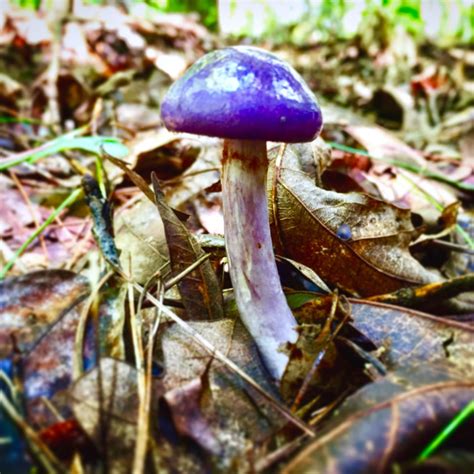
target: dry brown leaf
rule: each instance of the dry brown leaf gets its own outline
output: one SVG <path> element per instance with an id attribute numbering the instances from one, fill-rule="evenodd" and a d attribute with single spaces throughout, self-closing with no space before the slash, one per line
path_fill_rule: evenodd
<path id="1" fill-rule="evenodd" d="M 271 189 L 270 213 L 276 245 L 283 249 L 283 254 L 312 268 L 329 284 L 363 296 L 393 291 L 401 287 L 431 282 L 438 279 L 409 254 L 408 246 L 415 234 L 410 218 L 410 212 L 363 194 L 353 193 L 343 194 L 325 190 L 316 186 L 310 176 L 302 171 L 294 157 L 293 145 L 288 145 L 281 157 L 275 160 L 269 178 Z"/>
<path id="2" fill-rule="evenodd" d="M 410 367 L 392 374 L 365 387 L 347 399 L 323 431 L 318 434 L 318 438 L 305 449 L 282 471 L 286 474 L 321 473 L 329 474 L 356 473 L 375 473 L 390 472 L 391 463 L 407 461 L 418 455 L 428 442 L 463 408 L 474 398 L 474 381 L 460 380 L 448 372 L 426 365 L 415 370 Z M 458 445 L 472 443 L 472 431 L 474 427 L 474 419 L 470 418 L 457 433 Z"/>
<path id="3" fill-rule="evenodd" d="M 176 135 L 174 136 L 185 138 L 194 146 L 198 146 L 200 150 L 199 154 L 194 162 L 186 171 L 175 184 L 167 184 L 165 191 L 168 204 L 175 209 L 180 209 L 186 202 L 191 200 L 199 193 L 214 184 L 218 182 L 220 178 L 218 168 L 220 168 L 221 150 L 220 140 L 214 138 L 190 136 L 191 135 Z"/>
<path id="4" fill-rule="evenodd" d="M 120 260 L 122 267 L 133 280 L 144 285 L 169 259 L 163 224 L 155 205 L 146 198 L 144 198 L 132 207 L 121 212 L 116 215 L 114 224 L 115 232 L 115 241 L 117 248 L 120 252 Z"/>
<path id="5" fill-rule="evenodd" d="M 349 350 L 341 350 L 341 346 L 336 337 L 344 333 L 350 318 L 350 312 L 351 308 L 346 299 L 333 295 L 314 297 L 314 293 L 300 293 L 296 292 L 288 294 L 288 301 L 298 323 L 298 342 L 290 346 L 288 351 L 290 359 L 281 383 L 281 391 L 283 399 L 294 408 L 301 408 L 307 402 L 313 403 L 313 408 L 324 405 L 328 400 L 334 400 L 351 389 L 367 383 L 367 376 L 363 371 L 360 357 Z M 320 402 L 314 403 L 318 397 Z"/>
<path id="6" fill-rule="evenodd" d="M 255 390 L 246 385 L 237 374 L 229 371 L 202 349 L 191 343 L 188 334 L 175 325 L 166 330 L 162 340 L 166 372 L 164 381 L 167 391 L 166 398 L 170 405 L 177 428 L 181 434 L 191 436 L 210 456 L 214 467 L 221 471 L 236 472 L 239 468 L 248 473 L 251 456 L 244 456 L 245 452 L 267 439 L 285 422 Z M 273 392 L 252 340 L 239 321 L 225 319 L 213 322 L 193 322 L 189 324 L 211 343 L 236 363 L 269 393 Z M 183 418 L 182 414 L 190 412 L 189 403 L 192 407 L 192 416 Z"/>
<path id="7" fill-rule="evenodd" d="M 221 289 L 215 273 L 210 262 L 206 260 L 199 265 L 195 270 L 185 276 L 178 282 L 178 286 L 183 304 L 189 319 L 196 320 L 211 320 L 223 318 L 223 305 Z M 169 251 L 172 272 L 173 276 L 178 276 L 205 254 L 200 245 L 165 201 L 156 177 L 153 173 L 152 178 L 155 194 L 155 199 L 163 224 Z"/>
<path id="8" fill-rule="evenodd" d="M 72 272 L 61 270 L 51 270 L 30 273 L 23 276 L 6 279 L 0 283 L 0 357 L 8 357 L 14 348 L 13 344 L 22 351 L 28 351 L 39 337 L 47 331 L 49 327 L 63 315 L 75 308 L 85 297 L 89 292 L 89 285 L 86 279 Z"/>
<path id="9" fill-rule="evenodd" d="M 100 367 L 101 373 L 99 379 L 99 369 L 95 368 L 78 380 L 71 390 L 72 406 L 77 419 L 100 452 L 103 465 L 107 465 L 107 471 L 113 474 L 128 473 L 132 472 L 137 434 L 137 423 L 139 404 L 137 389 L 138 374 L 135 368 L 117 360 L 105 358 L 101 360 Z M 157 410 L 157 404 L 164 391 L 160 380 L 153 380 L 152 391 L 151 420 L 149 446 L 150 460 L 160 473 L 170 473 L 181 472 L 198 473 L 205 472 L 202 460 L 188 445 L 169 433 L 174 430 L 170 427 L 171 421 L 166 413 Z M 168 425 L 167 430 L 161 427 Z"/>
<path id="10" fill-rule="evenodd" d="M 450 365 L 460 372 L 474 378 L 474 328 L 468 325 L 433 316 L 412 310 L 384 304 L 352 300 L 352 309 L 353 325 L 364 334 L 375 344 L 384 348 L 382 359 L 389 369 L 395 370 L 408 365 L 418 365 L 423 366 L 430 363 L 441 363 Z"/>
<path id="11" fill-rule="evenodd" d="M 120 473 L 131 473 L 134 456 L 134 449 L 137 433 L 138 406 L 137 379 L 138 375 L 135 368 L 123 362 L 108 358 L 102 358 L 100 365 L 85 375 L 75 383 L 71 389 L 72 407 L 75 415 L 84 430 L 92 440 L 101 453 L 104 464 L 108 466 L 108 472 L 115 474 Z M 153 396 L 160 396 L 160 383 L 155 383 L 153 390 Z"/>

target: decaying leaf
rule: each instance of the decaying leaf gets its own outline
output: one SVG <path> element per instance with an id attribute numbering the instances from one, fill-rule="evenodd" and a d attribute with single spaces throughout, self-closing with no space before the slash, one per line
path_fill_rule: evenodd
<path id="1" fill-rule="evenodd" d="M 173 325 L 163 336 L 162 348 L 165 359 L 166 376 L 163 381 L 167 390 L 166 397 L 179 432 L 192 438 L 211 456 L 212 462 L 216 469 L 248 472 L 252 450 L 278 430 L 284 423 L 282 417 L 257 392 L 242 381 L 238 375 L 228 370 L 201 348 L 190 342 L 189 337 L 183 330 Z M 216 322 L 191 322 L 191 326 L 238 365 L 268 392 L 274 393 L 253 342 L 239 320 L 224 319 Z M 192 416 L 183 415 L 191 412 Z"/>
<path id="2" fill-rule="evenodd" d="M 283 473 L 325 473 L 329 474 L 379 472 L 389 472 L 392 463 L 406 461 L 418 455 L 425 446 L 474 396 L 474 381 L 457 378 L 447 371 L 436 369 L 428 364 L 415 370 L 411 367 L 395 372 L 363 388 L 347 399 L 327 426 L 318 434 L 318 438 L 306 448 L 284 468 Z M 456 433 L 457 447 L 472 443 L 472 431 L 474 427 L 474 420 L 472 416 Z"/>
<path id="3" fill-rule="evenodd" d="M 141 284 L 147 282 L 169 259 L 163 225 L 155 205 L 145 197 L 131 208 L 124 210 L 116 215 L 114 224 L 116 237 L 115 242 L 120 254 L 120 262 L 123 269 L 135 281 Z"/>
<path id="4" fill-rule="evenodd" d="M 89 285 L 87 279 L 72 272 L 61 270 L 50 270 L 30 273 L 21 277 L 10 278 L 0 282 L 0 357 L 5 357 L 11 354 L 13 341 L 20 350 L 25 351 L 29 350 L 39 337 L 47 331 L 50 325 L 76 307 L 85 297 L 89 291 Z"/>
<path id="5" fill-rule="evenodd" d="M 57 421 L 56 417 L 44 400 L 53 400 L 53 404 L 63 417 L 68 417 L 70 413 L 64 398 L 65 392 L 73 381 L 73 366 L 75 350 L 75 338 L 77 327 L 81 313 L 82 305 L 76 305 L 65 314 L 41 337 L 33 348 L 23 360 L 23 381 L 27 412 L 29 422 L 39 427 L 46 427 Z"/>
<path id="6" fill-rule="evenodd" d="M 223 318 L 222 293 L 215 273 L 209 261 L 204 261 L 192 272 L 184 277 L 178 282 L 178 286 L 183 304 L 186 310 L 188 318 L 196 320 L 211 320 Z M 155 192 L 156 203 L 162 220 L 168 245 L 173 276 L 180 274 L 205 254 L 199 244 L 172 210 L 166 203 L 155 175 L 151 175 Z"/>
<path id="7" fill-rule="evenodd" d="M 421 153 L 409 146 L 390 132 L 378 126 L 348 125 L 344 130 L 365 148 L 371 156 L 387 160 L 391 160 L 418 166 L 423 169 L 429 165 Z M 375 165 L 387 166 L 385 163 L 376 162 Z"/>
<path id="8" fill-rule="evenodd" d="M 298 167 L 298 161 L 291 157 L 294 153 L 292 145 L 288 145 L 279 159 L 275 159 L 268 179 L 272 197 L 270 214 L 276 242 L 290 258 L 301 262 L 313 269 L 329 284 L 363 296 L 389 292 L 401 287 L 430 282 L 438 279 L 409 254 L 408 246 L 415 234 L 410 218 L 410 212 L 363 194 L 354 193 L 342 194 L 318 188 L 311 177 Z"/>
<path id="9" fill-rule="evenodd" d="M 81 426 L 93 442 L 101 457 L 102 463 L 111 474 L 130 473 L 134 462 L 139 404 L 137 381 L 138 374 L 135 368 L 123 362 L 108 358 L 103 358 L 99 368 L 95 368 L 77 381 L 71 390 L 71 400 L 74 413 Z M 194 474 L 206 472 L 199 456 L 174 434 L 174 429 L 168 415 L 157 410 L 158 402 L 163 393 L 163 386 L 159 380 L 153 380 L 152 385 L 151 419 L 150 431 L 153 435 L 149 440 L 150 460 L 159 473 L 189 472 Z"/>
<path id="10" fill-rule="evenodd" d="M 0 283 L 0 343 L 1 357 L 13 357 L 18 350 L 23 351 L 22 370 L 26 412 L 30 422 L 41 427 L 47 426 L 56 419 L 42 399 L 50 399 L 70 384 L 72 375 L 72 363 L 74 352 L 74 339 L 78 321 L 83 307 L 82 302 L 89 292 L 89 284 L 85 278 L 68 271 L 58 270 L 51 270 L 31 273 L 20 277 L 8 279 Z M 57 409 L 67 415 L 67 409 L 63 405 Z"/>
<path id="11" fill-rule="evenodd" d="M 384 304 L 352 300 L 352 324 L 375 344 L 384 348 L 382 359 L 388 369 L 395 370 L 401 367 L 439 363 L 449 365 L 469 377 L 474 377 L 474 328 L 469 325 L 399 307 Z"/>
<path id="12" fill-rule="evenodd" d="M 113 359 L 103 359 L 99 367 L 92 370 L 75 383 L 71 390 L 73 412 L 85 431 L 99 448 L 113 472 L 130 472 L 133 455 L 131 455 L 136 437 L 136 424 L 138 413 L 137 375 L 136 371 L 132 366 Z"/>
<path id="13" fill-rule="evenodd" d="M 126 306 L 125 300 L 127 293 L 127 286 L 118 278 L 111 277 L 108 281 L 101 289 L 98 296 L 100 303 L 97 312 L 96 329 L 99 334 L 96 334 L 97 340 L 97 346 L 99 350 L 100 357 L 113 357 L 117 359 L 125 359 L 124 330 Z"/>
<path id="14" fill-rule="evenodd" d="M 98 367 L 86 374 L 74 384 L 71 390 L 72 406 L 75 415 L 84 430 L 93 441 L 104 459 L 104 463 L 114 473 L 130 473 L 133 461 L 134 446 L 137 434 L 138 401 L 137 382 L 137 373 L 135 368 L 123 362 L 108 358 L 104 358 Z"/>

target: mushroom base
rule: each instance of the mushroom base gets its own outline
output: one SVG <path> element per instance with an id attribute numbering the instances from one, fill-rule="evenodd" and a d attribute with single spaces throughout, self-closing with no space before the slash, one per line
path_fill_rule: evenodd
<path id="1" fill-rule="evenodd" d="M 226 246 L 235 298 L 241 318 L 255 341 L 268 371 L 275 379 L 280 380 L 286 368 L 288 357 L 279 349 L 288 342 L 295 342 L 297 338 L 296 328 L 297 324 L 285 298 L 276 266 L 270 232 L 266 190 L 266 183 L 268 164 L 266 149 L 266 142 L 249 140 L 225 140 L 224 145 L 222 180 L 224 221 Z"/>

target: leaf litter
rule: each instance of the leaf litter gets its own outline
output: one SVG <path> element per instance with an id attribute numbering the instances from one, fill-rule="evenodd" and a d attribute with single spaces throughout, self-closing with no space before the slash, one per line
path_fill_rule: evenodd
<path id="1" fill-rule="evenodd" d="M 410 470 L 421 449 L 474 397 L 471 198 L 472 194 L 472 66 L 464 49 L 418 44 L 406 33 L 387 38 L 369 28 L 356 37 L 307 48 L 275 43 L 274 50 L 300 70 L 321 100 L 326 124 L 323 137 L 304 145 L 269 144 L 268 204 L 280 275 L 299 326 L 299 341 L 285 350 L 291 359 L 279 387 L 270 380 L 252 339 L 240 322 L 232 294 L 222 236 L 222 216 L 219 175 L 221 150 L 219 140 L 168 133 L 160 123 L 159 104 L 168 87 L 197 57 L 227 42 L 208 32 L 193 16 L 155 14 L 147 20 L 112 6 L 84 5 L 63 21 L 62 37 L 51 30 L 46 19 L 32 11 L 12 8 L 1 15 L 0 30 L 0 161 L 1 177 L 0 260 L 7 276 L 0 284 L 0 471 L 11 472 L 13 466 L 39 466 L 49 472 L 224 472 L 385 472 Z M 449 470 L 455 465 L 453 451 L 463 468 L 472 465 L 472 416 L 426 463 Z M 54 210 L 85 181 L 85 194 L 59 212 Z"/>

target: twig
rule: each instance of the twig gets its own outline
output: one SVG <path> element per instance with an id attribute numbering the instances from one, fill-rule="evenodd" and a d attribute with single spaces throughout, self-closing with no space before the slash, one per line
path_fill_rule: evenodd
<path id="1" fill-rule="evenodd" d="M 268 469 L 276 463 L 283 459 L 288 457 L 296 451 L 304 443 L 308 441 L 308 436 L 305 434 L 284 445 L 280 448 L 272 452 L 263 458 L 257 461 L 254 467 L 255 472 L 259 473 Z"/>
<path id="2" fill-rule="evenodd" d="M 30 212 L 33 221 L 37 229 L 41 225 L 34 210 L 30 199 L 23 186 L 17 176 L 12 170 L 8 170 L 11 177 L 18 189 Z M 49 261 L 49 256 L 45 241 L 43 235 L 39 235 L 40 242 L 46 261 Z"/>
<path id="3" fill-rule="evenodd" d="M 106 275 L 105 274 L 94 287 L 92 291 L 84 305 L 80 315 L 76 330 L 75 336 L 74 347 L 72 375 L 73 380 L 77 380 L 83 373 L 83 351 L 85 330 L 90 310 L 98 294 L 102 287 L 114 273 L 110 270 Z"/>
<path id="4" fill-rule="evenodd" d="M 31 449 L 46 471 L 51 474 L 63 473 L 66 474 L 67 470 L 64 466 L 38 435 L 24 420 L 17 411 L 13 404 L 8 399 L 3 392 L 0 392 L 0 405 L 9 417 L 23 434 L 28 441 Z"/>
<path id="5" fill-rule="evenodd" d="M 336 311 L 339 304 L 339 296 L 336 292 L 333 297 L 330 313 L 321 332 L 320 335 L 314 343 L 321 346 L 321 350 L 316 354 L 311 367 L 306 376 L 294 400 L 291 411 L 295 412 L 301 403 L 320 364 L 327 352 L 329 345 L 335 338 L 351 315 L 346 311 L 343 318 L 333 332 L 329 331 L 336 315 Z M 324 338 L 319 345 L 319 340 L 322 335 Z"/>
<path id="6" fill-rule="evenodd" d="M 392 293 L 380 295 L 372 296 L 368 300 L 398 305 L 406 307 L 418 307 L 425 303 L 432 303 L 435 301 L 439 301 L 454 297 L 462 293 L 474 290 L 474 274 L 470 274 L 454 278 L 446 281 L 438 282 L 414 288 L 403 288 Z"/>
<path id="7" fill-rule="evenodd" d="M 146 291 L 146 298 L 179 326 L 196 342 L 213 357 L 223 363 L 235 372 L 259 393 L 271 403 L 273 407 L 289 421 L 311 437 L 315 436 L 313 431 L 301 420 L 294 416 L 286 407 L 276 400 L 260 386 L 236 364 L 215 347 L 197 331 L 168 308 L 150 293 Z M 120 268 L 114 268 L 126 281 L 130 282 L 138 292 L 144 292 L 143 287 L 137 283 L 132 281 Z"/>
<path id="8" fill-rule="evenodd" d="M 168 290 L 181 281 L 186 276 L 193 271 L 203 263 L 210 258 L 211 254 L 207 253 L 198 258 L 198 259 L 177 275 L 174 277 L 169 279 L 165 284 L 165 290 Z"/>
<path id="9" fill-rule="evenodd" d="M 146 454 L 148 449 L 149 435 L 149 427 L 152 391 L 152 374 L 153 354 L 154 340 L 161 318 L 161 312 L 158 308 L 158 313 L 155 319 L 151 322 L 148 334 L 148 345 L 146 355 L 145 367 L 143 373 L 144 393 L 140 400 L 138 415 L 137 430 L 137 438 L 135 448 L 135 452 L 133 468 L 133 474 L 141 474 L 145 472 L 145 468 Z M 160 301 L 162 302 L 164 294 L 164 285 L 159 286 Z M 143 332 L 141 336 L 143 339 Z"/>

